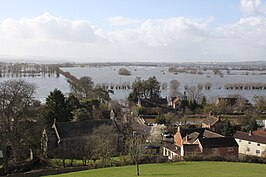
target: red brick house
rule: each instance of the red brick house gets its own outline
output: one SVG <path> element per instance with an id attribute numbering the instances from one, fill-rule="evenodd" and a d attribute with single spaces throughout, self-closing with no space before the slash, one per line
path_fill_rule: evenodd
<path id="1" fill-rule="evenodd" d="M 225 137 L 206 128 L 182 128 L 178 127 L 178 131 L 174 136 L 174 148 L 171 146 L 164 147 L 164 156 L 168 156 L 169 159 L 173 159 L 174 156 L 182 158 L 186 156 L 194 155 L 209 156 L 219 156 L 224 158 L 228 158 L 237 159 L 238 157 L 238 145 L 233 137 Z"/>
<path id="2" fill-rule="evenodd" d="M 184 128 L 178 127 L 178 129 L 175 135 L 174 134 L 174 139 L 175 145 L 176 145 L 180 147 L 184 144 L 193 144 L 198 138 L 202 138 L 219 137 L 223 137 L 223 136 L 219 134 L 209 130 L 208 128 Z"/>
<path id="3" fill-rule="evenodd" d="M 238 145 L 234 138 L 232 137 L 216 137 L 212 138 L 198 138 L 194 144 L 198 144 L 200 151 L 203 155 L 212 156 L 217 156 L 230 158 L 237 159 L 238 157 Z"/>

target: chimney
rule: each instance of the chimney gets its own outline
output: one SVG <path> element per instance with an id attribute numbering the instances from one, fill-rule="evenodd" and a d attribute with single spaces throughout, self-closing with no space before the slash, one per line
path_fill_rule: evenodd
<path id="1" fill-rule="evenodd" d="M 185 139 L 185 144 L 188 144 L 188 134 L 186 134 Z"/>
<path id="2" fill-rule="evenodd" d="M 180 132 L 180 128 L 181 129 L 179 125 L 177 128 L 177 132 Z"/>
<path id="3" fill-rule="evenodd" d="M 249 136 L 252 136 L 252 130 L 249 131 Z"/>
<path id="4" fill-rule="evenodd" d="M 138 104 L 137 102 L 138 106 L 141 106 L 141 101 L 139 97 L 138 98 Z"/>
<path id="5" fill-rule="evenodd" d="M 111 110 L 110 113 L 110 119 L 115 120 L 115 114 L 113 110 Z"/>

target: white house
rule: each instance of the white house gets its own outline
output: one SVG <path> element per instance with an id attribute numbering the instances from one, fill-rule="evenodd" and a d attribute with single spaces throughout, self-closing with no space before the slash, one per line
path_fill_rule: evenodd
<path id="1" fill-rule="evenodd" d="M 180 156 L 180 149 L 176 146 L 173 144 L 168 144 L 164 146 L 163 149 L 163 156 L 169 157 L 167 158 L 170 160 L 174 160 L 175 158 L 179 158 Z"/>
<path id="2" fill-rule="evenodd" d="M 243 132 L 237 131 L 234 135 L 234 137 L 237 142 L 239 146 L 239 153 L 242 154 L 255 156 L 262 157 L 266 157 L 266 137 L 252 134 L 252 132 L 246 133 L 248 132 Z"/>

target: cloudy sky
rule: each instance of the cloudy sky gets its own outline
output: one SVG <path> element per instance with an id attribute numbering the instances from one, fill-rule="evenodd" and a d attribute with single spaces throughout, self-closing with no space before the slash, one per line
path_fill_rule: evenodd
<path id="1" fill-rule="evenodd" d="M 23 57 L 28 56 L 40 58 L 44 57 L 63 58 L 84 62 L 117 62 L 122 61 L 135 62 L 200 62 L 245 61 L 266 60 L 266 0 L 22 0 L 0 0 L 0 57 L 11 56 Z"/>

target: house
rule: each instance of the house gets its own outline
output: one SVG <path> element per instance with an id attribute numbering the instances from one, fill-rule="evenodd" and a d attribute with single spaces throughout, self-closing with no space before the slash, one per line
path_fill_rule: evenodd
<path id="1" fill-rule="evenodd" d="M 108 119 L 94 119 L 96 120 L 91 120 L 76 122 L 54 122 L 52 128 L 48 129 L 44 129 L 42 136 L 42 148 L 44 155 L 48 156 L 49 157 L 60 156 L 57 151 L 65 151 L 69 153 L 71 153 L 70 147 L 73 147 L 77 141 L 81 142 L 86 140 L 86 137 L 90 136 L 93 133 L 94 129 L 95 129 L 101 126 L 109 126 L 113 127 L 116 131 L 117 142 L 118 146 L 122 142 L 121 140 L 121 136 L 120 131 L 117 125 L 114 120 Z"/>
<path id="2" fill-rule="evenodd" d="M 231 158 L 238 159 L 238 145 L 233 137 L 225 137 L 206 128 L 186 128 L 182 129 L 179 126 L 177 132 L 174 137 L 175 144 L 169 145 L 165 145 L 163 148 L 163 155 L 168 157 L 171 161 L 174 157 L 182 159 L 187 156 L 195 155 L 212 156 L 219 156 L 225 158 Z"/>
<path id="3" fill-rule="evenodd" d="M 181 101 L 179 97 L 172 97 L 171 99 L 171 103 L 170 104 L 172 108 L 173 109 L 177 109 L 180 103 L 180 101 Z"/>
<path id="4" fill-rule="evenodd" d="M 156 107 L 167 107 L 168 105 L 168 103 L 167 98 L 153 98 L 149 99 L 147 98 L 143 99 L 139 98 L 138 101 L 137 105 L 140 107 L 140 106 L 149 108 Z"/>
<path id="5" fill-rule="evenodd" d="M 168 157 L 169 160 L 173 160 L 177 158 L 180 158 L 180 147 L 175 146 L 177 145 L 171 144 L 170 143 L 165 145 L 164 145 L 162 150 L 163 156 Z"/>
<path id="6" fill-rule="evenodd" d="M 197 155 L 201 155 L 201 152 L 198 144 L 183 144 L 181 147 L 181 149 L 180 154 L 182 158 L 186 156 Z"/>
<path id="7" fill-rule="evenodd" d="M 180 147 L 184 144 L 193 144 L 198 138 L 202 138 L 219 137 L 223 137 L 223 136 L 210 130 L 207 128 L 182 128 L 179 126 L 175 135 L 174 136 L 174 141 L 175 145 L 179 146 Z"/>
<path id="8" fill-rule="evenodd" d="M 236 141 L 233 137 L 214 137 L 212 138 L 200 138 L 193 144 L 198 144 L 201 153 L 208 156 L 217 156 L 236 159 L 238 158 L 238 147 L 239 147 Z"/>
<path id="9" fill-rule="evenodd" d="M 148 120 L 155 120 L 156 117 L 160 114 L 164 112 L 165 112 L 165 110 L 169 109 L 168 104 L 167 98 L 163 98 L 145 99 L 140 99 L 139 97 L 138 101 L 137 106 L 140 107 L 139 113 L 139 117 L 143 118 L 145 121 Z"/>
<path id="10" fill-rule="evenodd" d="M 256 156 L 261 157 L 266 157 L 266 137 L 264 136 L 258 135 L 254 135 L 251 131 L 247 133 L 248 132 L 245 132 L 237 131 L 233 136 L 237 142 L 239 146 L 239 152 L 240 154 Z"/>
<path id="11" fill-rule="evenodd" d="M 257 135 L 266 137 L 266 129 L 262 129 L 253 131 L 252 132 L 253 135 Z"/>
<path id="12" fill-rule="evenodd" d="M 220 133 L 221 133 L 221 130 L 223 126 L 223 122 L 221 121 L 220 116 L 216 117 L 212 116 L 209 116 L 203 120 L 202 124 L 202 128 L 207 128 L 215 132 Z"/>

